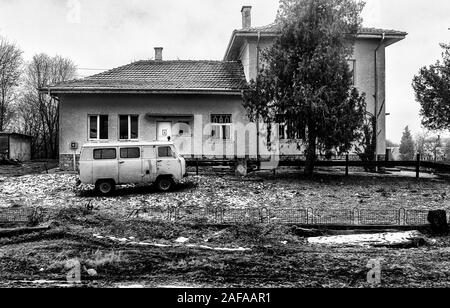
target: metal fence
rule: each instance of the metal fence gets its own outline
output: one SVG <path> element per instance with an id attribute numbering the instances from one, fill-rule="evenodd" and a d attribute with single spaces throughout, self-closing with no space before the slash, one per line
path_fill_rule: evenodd
<path id="1" fill-rule="evenodd" d="M 388 226 L 406 226 L 427 225 L 428 210 L 408 210 L 402 209 L 384 210 L 362 209 L 340 209 L 286 208 L 247 208 L 243 209 L 233 208 L 209 208 L 187 207 L 183 208 L 173 207 L 147 209 L 143 211 L 135 211 L 128 218 L 138 217 L 145 212 L 145 218 L 154 221 L 166 221 L 191 223 L 220 224 L 258 223 L 281 224 L 316 225 L 330 226 L 328 225 L 369 226 L 379 225 Z M 23 224 L 39 224 L 49 219 L 49 213 L 40 207 L 30 207 L 28 208 L 10 208 L 0 209 L 0 226 Z"/>
<path id="2" fill-rule="evenodd" d="M 44 209 L 37 207 L 22 207 L 20 208 L 4 208 L 0 209 L 0 226 L 19 225 L 36 225 L 45 221 L 46 219 L 47 213 Z"/>
<path id="3" fill-rule="evenodd" d="M 417 179 L 420 179 L 420 173 L 426 169 L 432 169 L 438 172 L 446 173 L 450 173 L 450 162 L 421 160 L 421 156 L 418 154 L 415 160 L 407 161 L 397 161 L 389 160 L 389 156 L 379 154 L 378 161 L 367 161 L 363 160 L 357 155 L 346 155 L 344 156 L 334 156 L 330 158 L 322 156 L 318 157 L 315 163 L 315 167 L 341 167 L 345 168 L 345 175 L 348 176 L 350 167 L 357 168 L 371 169 L 378 168 L 399 168 L 406 167 L 415 169 Z M 226 170 L 231 171 L 237 166 L 238 158 L 225 158 L 221 159 L 217 158 L 212 159 L 187 157 L 187 166 L 195 169 L 196 174 L 199 175 L 200 171 L 200 167 L 205 168 L 224 167 L 218 169 L 222 171 Z M 277 167 L 275 170 L 279 167 L 293 167 L 298 168 L 305 167 L 306 161 L 304 155 L 296 155 L 294 156 L 279 156 L 277 160 Z M 270 158 L 265 159 L 261 158 L 259 160 L 255 159 L 246 158 L 248 171 L 253 171 L 258 170 L 261 162 L 270 160 Z"/>
<path id="4" fill-rule="evenodd" d="M 404 226 L 427 225 L 428 210 L 407 210 L 403 209 L 387 210 L 359 209 L 316 209 L 310 208 L 306 209 L 302 208 L 265 208 L 227 209 L 219 208 L 213 209 L 191 208 L 167 208 L 164 214 L 159 210 L 157 215 L 152 215 L 152 211 L 147 211 L 146 217 L 157 220 L 167 220 L 177 222 L 200 222 L 214 224 L 257 223 L 289 224 L 312 225 L 342 225 L 357 226 L 362 225 L 369 226 L 373 225 L 394 226 Z"/>

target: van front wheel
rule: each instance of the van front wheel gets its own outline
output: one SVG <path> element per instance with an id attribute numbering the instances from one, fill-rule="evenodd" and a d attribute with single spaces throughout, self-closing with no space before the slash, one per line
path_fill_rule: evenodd
<path id="1" fill-rule="evenodd" d="M 159 191 L 163 192 L 167 192 L 171 190 L 173 186 L 174 182 L 173 182 L 172 178 L 168 177 L 162 177 L 157 180 L 156 185 Z"/>
<path id="2" fill-rule="evenodd" d="M 110 194 L 115 189 L 115 185 L 112 181 L 108 181 L 104 180 L 106 181 L 99 181 L 96 186 L 96 190 L 100 192 L 101 194 L 106 195 Z"/>

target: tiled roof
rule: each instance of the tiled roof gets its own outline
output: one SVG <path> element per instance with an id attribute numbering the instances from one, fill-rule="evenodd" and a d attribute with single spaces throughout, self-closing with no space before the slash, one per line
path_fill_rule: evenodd
<path id="1" fill-rule="evenodd" d="M 406 36 L 407 34 L 406 32 L 389 29 L 370 28 L 364 27 L 359 31 L 359 34 L 370 34 L 381 35 L 384 33 L 385 35 L 400 36 Z"/>
<path id="2" fill-rule="evenodd" d="M 408 34 L 405 32 L 395 30 L 385 29 L 373 28 L 367 27 L 363 27 L 359 32 L 360 35 L 381 35 L 384 33 L 386 34 L 384 35 L 404 36 Z M 276 33 L 280 31 L 280 28 L 278 24 L 274 23 L 268 25 L 259 27 L 255 27 L 244 29 L 237 30 L 237 32 L 257 32 L 259 31 L 263 33 Z"/>
<path id="3" fill-rule="evenodd" d="M 213 91 L 237 92 L 245 88 L 246 82 L 243 68 L 241 62 L 229 61 L 182 61 L 139 61 L 79 80 L 75 80 L 51 86 L 50 90 L 55 92 L 74 91 L 87 91 L 91 90 L 100 91 L 134 91 Z"/>

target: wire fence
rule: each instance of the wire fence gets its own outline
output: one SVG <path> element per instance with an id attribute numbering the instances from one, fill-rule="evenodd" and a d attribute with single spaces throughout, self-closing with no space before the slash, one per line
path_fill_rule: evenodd
<path id="1" fill-rule="evenodd" d="M 176 207 L 149 208 L 144 211 L 135 211 L 130 214 L 128 219 L 140 217 L 145 213 L 145 219 L 152 221 L 164 221 L 188 223 L 221 224 L 238 224 L 247 223 L 280 224 L 314 225 L 323 226 L 337 225 L 352 226 L 415 226 L 428 224 L 428 210 L 407 210 L 403 208 L 399 209 L 385 210 L 361 209 L 334 209 L 292 208 L 222 208 Z M 19 224 L 36 225 L 50 220 L 50 212 L 38 207 L 28 207 L 26 208 L 8 208 L 0 209 L 0 227 Z"/>
<path id="2" fill-rule="evenodd" d="M 0 209 L 0 226 L 21 225 L 28 225 L 32 226 L 37 225 L 44 222 L 44 221 L 48 220 L 48 212 L 40 207 L 21 207 L 19 208 L 4 208 Z"/>
<path id="3" fill-rule="evenodd" d="M 314 225 L 329 225 L 372 226 L 379 225 L 388 226 L 406 226 L 425 225 L 429 224 L 427 217 L 428 217 L 429 210 L 407 210 L 402 208 L 393 210 L 353 209 L 330 209 L 276 208 L 272 209 L 266 208 L 225 209 L 221 208 L 213 209 L 191 208 L 168 208 L 164 210 L 159 210 L 157 215 L 153 215 L 152 210 L 146 212 L 146 218 L 158 220 L 166 220 L 174 222 L 200 222 L 212 224 L 260 223 Z"/>

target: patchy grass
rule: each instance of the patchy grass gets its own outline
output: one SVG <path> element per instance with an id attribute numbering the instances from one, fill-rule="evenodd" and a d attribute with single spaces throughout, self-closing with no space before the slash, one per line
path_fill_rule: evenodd
<path id="1" fill-rule="evenodd" d="M 158 193 L 152 186 L 142 187 L 129 186 L 118 189 L 114 195 L 107 197 L 96 195 L 91 186 L 75 189 L 76 175 L 56 174 L 29 175 L 17 178 L 0 178 L 0 207 L 40 205 L 45 208 L 58 210 L 62 208 L 85 206 L 89 204 L 96 210 L 110 213 L 117 217 L 126 217 L 137 213 L 141 218 L 145 218 L 146 210 L 155 210 L 167 207 L 202 208 L 214 207 L 237 208 L 257 208 L 262 206 L 270 208 L 279 208 L 348 209 L 401 209 L 435 209 L 450 208 L 449 181 L 437 178 L 430 178 L 417 181 L 413 178 L 396 176 L 355 173 L 347 178 L 339 174 L 319 174 L 313 181 L 303 178 L 297 174 L 283 174 L 275 176 L 269 173 L 260 173 L 244 179 L 238 179 L 230 175 L 188 177 L 172 193 Z"/>

